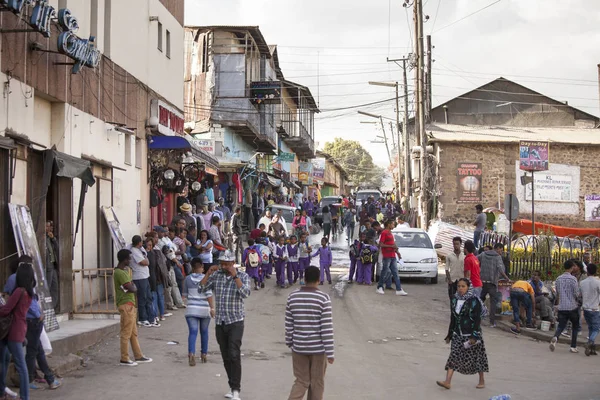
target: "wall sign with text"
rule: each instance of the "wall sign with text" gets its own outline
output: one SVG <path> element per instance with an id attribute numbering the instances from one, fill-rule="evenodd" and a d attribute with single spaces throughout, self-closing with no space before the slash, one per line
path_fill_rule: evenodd
<path id="1" fill-rule="evenodd" d="M 572 176 L 568 175 L 562 175 L 543 173 L 534 173 L 535 195 L 535 201 L 558 202 L 572 202 Z M 525 189 L 525 199 L 530 202 L 532 198 L 532 188 L 531 184 L 528 184 Z"/>
<path id="2" fill-rule="evenodd" d="M 545 171 L 549 169 L 549 142 L 531 141 L 520 141 L 520 169 L 527 171 Z"/>
<path id="3" fill-rule="evenodd" d="M 457 172 L 457 203 L 478 203 L 482 201 L 482 163 L 473 163 L 464 162 L 458 163 Z"/>

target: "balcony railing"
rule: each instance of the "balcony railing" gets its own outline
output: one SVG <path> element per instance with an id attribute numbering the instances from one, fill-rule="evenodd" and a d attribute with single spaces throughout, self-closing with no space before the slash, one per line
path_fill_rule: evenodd
<path id="1" fill-rule="evenodd" d="M 84 314 L 116 314 L 118 311 L 115 302 L 115 293 L 113 281 L 114 268 L 87 268 L 83 269 L 72 269 L 73 279 L 73 313 Z"/>

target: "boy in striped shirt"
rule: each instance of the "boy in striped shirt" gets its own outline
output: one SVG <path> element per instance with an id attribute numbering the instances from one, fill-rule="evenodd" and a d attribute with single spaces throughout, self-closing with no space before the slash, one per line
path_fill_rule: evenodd
<path id="1" fill-rule="evenodd" d="M 292 351 L 293 369 L 296 379 L 289 395 L 289 400 L 302 400 L 308 389 L 308 400 L 322 400 L 324 391 L 324 380 L 327 364 L 334 364 L 334 339 L 331 302 L 329 295 L 319 290 L 320 269 L 314 266 L 309 266 L 305 271 L 305 277 L 306 285 L 290 294 L 287 301 L 285 322 L 286 344 Z"/>

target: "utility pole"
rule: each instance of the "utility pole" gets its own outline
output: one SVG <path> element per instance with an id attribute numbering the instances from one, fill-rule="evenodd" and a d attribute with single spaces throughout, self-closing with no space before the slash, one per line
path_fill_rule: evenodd
<path id="1" fill-rule="evenodd" d="M 426 39 L 427 55 L 426 85 L 426 122 L 431 122 L 432 97 L 432 52 L 431 35 L 427 35 Z"/>
<path id="2" fill-rule="evenodd" d="M 598 73 L 599 89 L 599 95 L 600 93 L 600 64 L 597 65 L 598 69 Z"/>
<path id="3" fill-rule="evenodd" d="M 416 76 L 417 104 L 416 103 L 418 127 L 417 135 L 420 139 L 421 152 L 420 167 L 420 224 L 422 229 L 427 229 L 429 221 L 429 195 L 428 190 L 429 158 L 427 150 L 427 138 L 425 128 L 425 113 L 426 109 L 425 92 L 424 65 L 423 23 L 422 0 L 414 0 L 414 17 L 416 32 L 415 38 L 416 46 L 416 59 L 417 63 Z"/>

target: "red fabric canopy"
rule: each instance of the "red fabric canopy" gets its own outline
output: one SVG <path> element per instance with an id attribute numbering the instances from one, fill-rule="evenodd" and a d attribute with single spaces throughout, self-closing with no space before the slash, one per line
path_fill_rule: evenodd
<path id="1" fill-rule="evenodd" d="M 557 237 L 576 236 L 586 236 L 591 235 L 600 236 L 600 228 L 576 228 L 553 225 L 536 222 L 535 225 L 536 234 L 540 231 L 547 231 L 551 230 Z M 532 234 L 532 220 L 518 220 L 513 223 L 513 232 L 522 233 L 528 235 Z"/>

